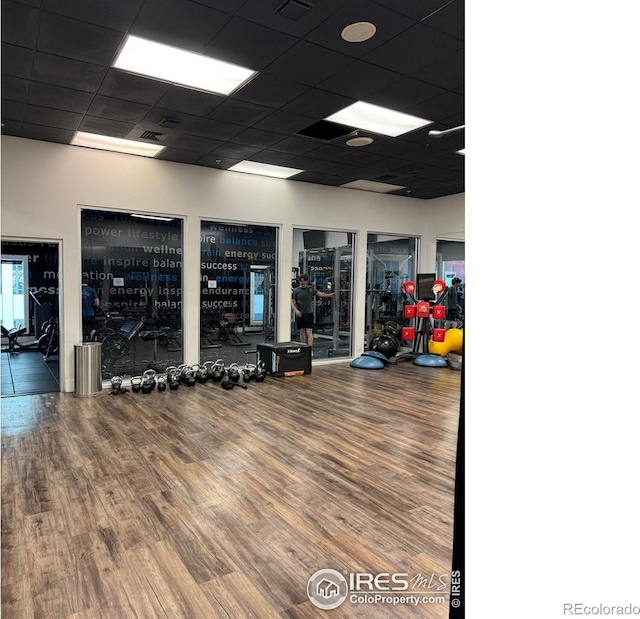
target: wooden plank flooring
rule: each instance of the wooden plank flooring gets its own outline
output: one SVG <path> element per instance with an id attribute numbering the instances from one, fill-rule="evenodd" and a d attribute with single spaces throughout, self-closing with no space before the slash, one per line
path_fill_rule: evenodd
<path id="1" fill-rule="evenodd" d="M 2 399 L 2 619 L 255 618 L 259 619 L 448 617 L 448 604 L 363 604 L 347 600 L 332 612 L 318 609 L 307 599 L 306 581 L 318 569 L 331 568 L 341 572 L 401 573 L 450 578 L 455 461 L 461 373 L 404 362 L 374 372 L 349 367 L 348 363 L 314 367 L 312 375 L 282 379 L 268 377 L 264 383 L 226 391 L 212 382 L 162 393 L 109 395 L 107 390 L 95 398 L 74 398 L 72 394 L 47 394 Z"/>

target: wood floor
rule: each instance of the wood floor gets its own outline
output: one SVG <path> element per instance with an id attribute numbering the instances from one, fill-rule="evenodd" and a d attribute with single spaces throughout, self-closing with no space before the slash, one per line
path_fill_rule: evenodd
<path id="1" fill-rule="evenodd" d="M 434 576 L 450 582 L 455 458 L 462 375 L 447 368 L 419 367 L 408 361 L 376 371 L 351 368 L 348 363 L 314 367 L 311 375 L 279 379 L 268 377 L 264 383 L 226 391 L 212 382 L 161 393 L 109 395 L 107 390 L 92 399 L 57 393 L 3 399 L 2 407 L 2 619 L 245 618 L 449 617 L 448 601 L 421 605 L 345 602 L 332 612 L 316 608 L 306 596 L 307 581 L 315 571 L 328 567 L 340 572 L 405 573 L 409 578 Z M 443 595 L 423 582 L 421 594 Z"/>

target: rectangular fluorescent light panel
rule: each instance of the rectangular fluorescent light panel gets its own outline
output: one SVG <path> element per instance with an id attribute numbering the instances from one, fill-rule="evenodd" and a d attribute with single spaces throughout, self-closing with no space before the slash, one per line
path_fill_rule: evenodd
<path id="1" fill-rule="evenodd" d="M 405 188 L 404 186 L 400 186 L 379 182 L 364 180 L 356 180 L 340 186 L 344 188 L 356 189 L 381 193 L 387 193 Z"/>
<path id="2" fill-rule="evenodd" d="M 401 135 L 432 123 L 433 121 L 402 113 L 361 101 L 359 101 L 324 119 L 330 121 L 394 137 Z"/>
<path id="3" fill-rule="evenodd" d="M 249 161 L 242 161 L 228 169 L 229 171 L 233 171 L 259 175 L 285 179 L 305 171 L 300 169 L 296 169 L 280 166 Z"/>
<path id="4" fill-rule="evenodd" d="M 133 213 L 132 212 L 131 217 L 138 218 L 153 220 L 160 221 L 165 221 L 167 222 L 175 220 L 173 218 L 143 214 Z"/>
<path id="5" fill-rule="evenodd" d="M 166 147 L 130 140 L 77 131 L 71 142 L 71 145 L 118 152 L 149 157 L 154 157 Z"/>
<path id="6" fill-rule="evenodd" d="M 115 68 L 205 92 L 226 95 L 234 91 L 254 76 L 257 72 L 249 69 L 214 59 L 210 57 L 129 35 L 112 66 Z"/>

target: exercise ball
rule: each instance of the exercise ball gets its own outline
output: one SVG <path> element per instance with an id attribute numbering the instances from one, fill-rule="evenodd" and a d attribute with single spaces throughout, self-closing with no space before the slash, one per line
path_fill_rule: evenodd
<path id="1" fill-rule="evenodd" d="M 351 367 L 356 367 L 356 368 L 372 370 L 373 369 L 384 369 L 384 364 L 382 360 L 368 356 L 361 356 L 361 357 L 354 359 L 350 364 Z"/>
<path id="2" fill-rule="evenodd" d="M 398 350 L 398 342 L 394 337 L 387 335 L 379 335 L 372 339 L 370 346 L 370 350 L 373 351 L 378 352 L 384 355 L 389 359 L 397 354 Z"/>

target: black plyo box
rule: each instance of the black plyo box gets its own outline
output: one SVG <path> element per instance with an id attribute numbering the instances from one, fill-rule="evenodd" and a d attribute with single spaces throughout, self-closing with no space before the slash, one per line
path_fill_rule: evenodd
<path id="1" fill-rule="evenodd" d="M 278 343 L 262 343 L 257 345 L 258 360 L 263 362 L 269 375 L 282 377 L 283 376 L 291 376 L 311 373 L 311 354 L 312 346 L 298 342 L 280 342 Z"/>

